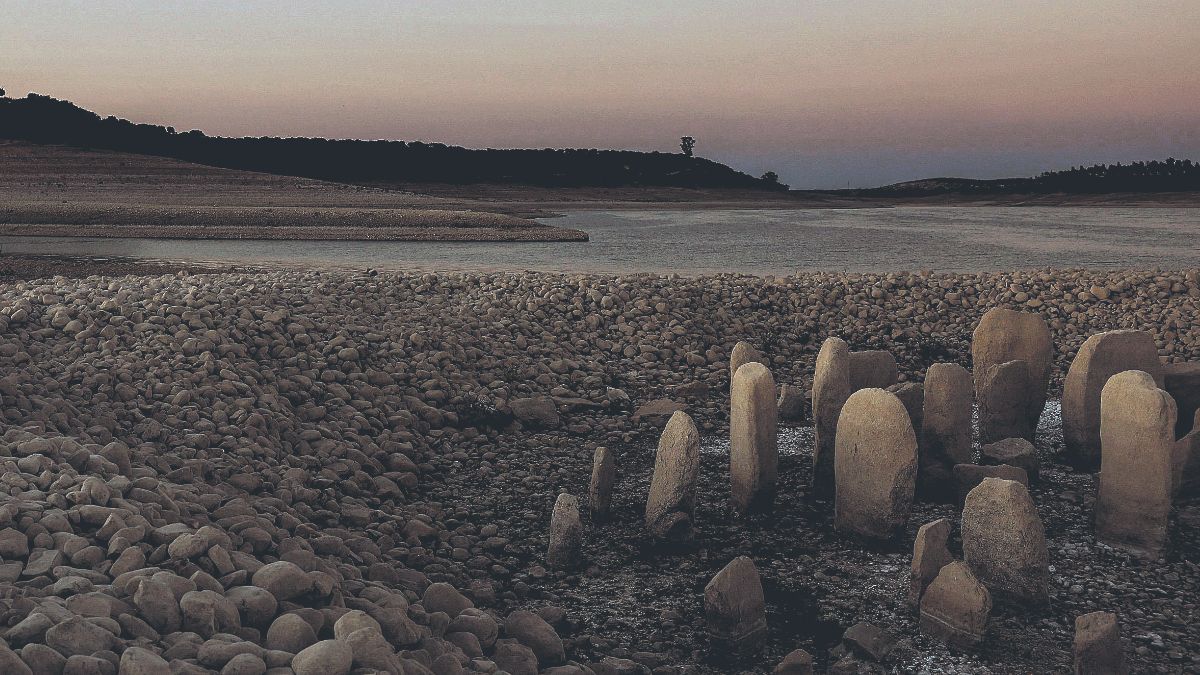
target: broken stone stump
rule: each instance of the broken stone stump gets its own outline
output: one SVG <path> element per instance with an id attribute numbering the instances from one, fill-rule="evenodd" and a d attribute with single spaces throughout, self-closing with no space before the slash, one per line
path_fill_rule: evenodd
<path id="1" fill-rule="evenodd" d="M 986 586 L 977 579 L 968 565 L 958 561 L 952 561 L 943 567 L 926 590 L 920 602 L 920 615 L 919 626 L 922 633 L 935 637 L 950 646 L 961 649 L 969 649 L 981 642 L 985 633 L 992 605 L 991 596 Z"/>
<path id="2" fill-rule="evenodd" d="M 953 560 L 948 547 L 948 542 L 951 532 L 951 525 L 949 520 L 942 518 L 919 527 L 914 543 L 913 559 L 911 565 L 910 586 L 908 600 L 915 607 L 919 607 L 921 597 L 930 583 L 935 579 L 941 568 Z"/>
<path id="3" fill-rule="evenodd" d="M 850 353 L 848 344 L 839 338 L 831 337 L 824 342 L 817 356 L 813 380 L 812 405 L 815 433 L 812 484 L 813 492 L 823 497 L 833 492 L 833 482 L 836 430 L 842 407 L 853 392 L 850 376 Z"/>
<path id="4" fill-rule="evenodd" d="M 972 458 L 972 407 L 973 395 L 971 374 L 958 364 L 940 363 L 931 365 L 927 371 L 923 389 L 923 410 L 918 442 L 919 461 L 918 474 L 918 493 L 928 500 L 951 501 L 955 498 L 953 465 L 970 462 Z"/>
<path id="5" fill-rule="evenodd" d="M 731 395 L 730 442 L 730 468 L 732 501 L 735 508 L 741 514 L 757 511 L 769 510 L 775 495 L 778 466 L 777 435 L 777 411 L 775 399 L 775 386 L 770 370 L 760 363 L 755 362 L 742 365 L 735 374 Z"/>
<path id="6" fill-rule="evenodd" d="M 1066 459 L 1076 467 L 1093 470 L 1100 466 L 1100 403 L 1101 391 L 1110 377 L 1125 370 L 1139 370 L 1151 374 L 1159 388 L 1163 386 L 1163 369 L 1153 337 L 1148 333 L 1136 330 L 1118 330 L 1093 335 L 1085 341 L 1070 366 L 1064 382 L 1062 401 L 1062 424 Z"/>
<path id="7" fill-rule="evenodd" d="M 1046 402 L 1053 358 L 1053 346 L 1050 328 L 1041 315 L 1002 308 L 993 308 L 983 316 L 973 333 L 971 347 L 977 400 L 982 408 L 985 390 L 988 386 L 987 374 L 992 367 L 1012 361 L 1024 361 L 1027 369 L 1027 377 L 1023 379 L 1026 388 L 1025 407 L 1028 417 L 1025 426 L 1034 431 Z M 984 437 L 984 443 L 1007 437 L 1019 436 L 1034 440 L 1029 436 L 1011 433 L 996 437 Z"/>
<path id="8" fill-rule="evenodd" d="M 699 433 L 691 417 L 682 411 L 677 411 L 670 418 L 660 438 L 645 513 L 646 526 L 652 538 L 660 540 L 679 541 L 692 539 L 696 484 L 699 470 L 700 448 L 700 438 Z"/>
<path id="9" fill-rule="evenodd" d="M 733 560 L 718 573 L 707 585 L 704 592 L 704 608 L 710 635 L 718 643 L 739 653 L 755 652 L 763 646 L 767 635 L 767 627 L 764 595 L 759 574 L 752 560 L 744 555 Z"/>
<path id="10" fill-rule="evenodd" d="M 1049 600 L 1049 558 L 1043 525 L 1026 487 L 1019 482 L 987 477 L 967 495 L 961 521 L 961 533 L 965 562 L 995 596 L 1021 604 L 1042 605 Z"/>
<path id="11" fill-rule="evenodd" d="M 779 386 L 779 396 L 776 404 L 777 408 L 778 421 L 795 422 L 803 421 L 807 416 L 806 405 L 806 395 L 804 390 L 797 386 L 789 384 L 784 384 Z"/>
<path id="12" fill-rule="evenodd" d="M 842 639 L 843 645 L 855 656 L 877 663 L 884 661 L 896 646 L 896 637 L 889 631 L 867 622 L 860 621 L 849 628 L 844 632 Z"/>
<path id="13" fill-rule="evenodd" d="M 803 649 L 796 649 L 785 656 L 776 666 L 772 671 L 772 675 L 813 675 L 813 656 Z"/>
<path id="14" fill-rule="evenodd" d="M 1129 672 L 1126 664 L 1117 616 L 1110 612 L 1098 611 L 1078 616 L 1075 623 L 1075 634 L 1073 646 L 1074 675 L 1125 675 Z"/>
<path id="15" fill-rule="evenodd" d="M 1140 371 L 1125 371 L 1110 378 L 1101 392 L 1101 473 L 1095 508 L 1096 540 L 1154 558 L 1162 553 L 1167 541 L 1168 518 L 1171 508 L 1176 455 L 1174 435 L 1176 411 L 1175 403 L 1166 392 L 1158 388 L 1152 376 Z"/>
<path id="16" fill-rule="evenodd" d="M 1007 465 L 988 466 L 973 464 L 958 464 L 952 469 L 958 495 L 958 503 L 963 503 L 967 495 L 986 478 L 1000 478 L 1006 480 L 1017 481 L 1028 488 L 1029 484 L 1028 477 L 1024 469 Z"/>
<path id="17" fill-rule="evenodd" d="M 768 364 L 760 352 L 752 345 L 748 342 L 744 341 L 740 341 L 736 343 L 731 352 L 729 363 L 729 373 L 731 380 L 731 388 L 733 379 L 738 369 L 743 365 L 750 363 Z"/>
<path id="18" fill-rule="evenodd" d="M 1040 464 L 1034 445 L 1024 438 L 1009 438 L 985 445 L 981 449 L 982 463 L 992 465 L 1007 465 L 1017 467 L 1024 470 L 1029 481 L 1037 481 L 1039 472 Z"/>
<path id="19" fill-rule="evenodd" d="M 580 517 L 578 499 L 573 495 L 561 493 L 557 498 L 552 512 L 549 543 L 546 557 L 547 563 L 552 569 L 567 570 L 572 569 L 578 564 L 582 545 L 583 529 Z"/>
<path id="20" fill-rule="evenodd" d="M 848 399 L 839 418 L 835 454 L 835 526 L 838 530 L 876 539 L 890 539 L 907 524 L 915 488 L 917 455 L 916 438 L 907 412 L 898 397 L 881 389 L 871 388 L 858 391 Z"/>
<path id="21" fill-rule="evenodd" d="M 1029 370 L 1027 362 L 1016 360 L 991 366 L 983 376 L 978 392 L 980 439 L 982 443 L 990 443 L 1007 438 L 1022 438 L 1032 441 L 1036 434 L 1037 418 L 1030 414 L 1029 381 Z"/>
<path id="22" fill-rule="evenodd" d="M 604 521 L 609 515 L 611 506 L 612 492 L 616 477 L 616 459 L 615 452 L 606 447 L 596 447 L 593 460 L 593 470 L 589 490 L 589 507 L 593 521 Z"/>

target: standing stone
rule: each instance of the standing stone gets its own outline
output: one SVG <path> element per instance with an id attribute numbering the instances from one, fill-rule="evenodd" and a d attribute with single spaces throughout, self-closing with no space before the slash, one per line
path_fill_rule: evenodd
<path id="1" fill-rule="evenodd" d="M 1189 433 L 1177 441 L 1173 482 L 1173 494 L 1191 495 L 1200 491 L 1200 411 L 1196 412 L 1195 419 L 1195 425 Z"/>
<path id="2" fill-rule="evenodd" d="M 832 489 L 836 430 L 842 407 L 853 392 L 850 376 L 850 353 L 848 344 L 839 338 L 831 337 L 824 342 L 817 356 L 813 380 L 812 403 L 815 433 L 812 484 L 813 489 L 817 494 L 828 495 Z"/>
<path id="3" fill-rule="evenodd" d="M 882 350 L 870 350 L 851 353 L 849 360 L 850 380 L 853 389 L 876 388 L 886 389 L 898 382 L 899 370 L 895 358 L 890 352 Z"/>
<path id="4" fill-rule="evenodd" d="M 1119 626 L 1116 615 L 1109 612 L 1098 611 L 1076 617 L 1073 648 L 1074 666 L 1073 671 L 1075 675 L 1125 675 L 1129 672 L 1126 664 Z"/>
<path id="5" fill-rule="evenodd" d="M 958 464 L 953 467 L 953 475 L 956 486 L 958 503 L 963 503 L 970 492 L 987 478 L 998 478 L 1016 481 L 1029 488 L 1029 479 L 1024 469 L 1007 465 L 994 465 Z"/>
<path id="6" fill-rule="evenodd" d="M 733 560 L 718 573 L 707 585 L 704 592 L 704 605 L 709 631 L 713 639 L 722 645 L 742 653 L 757 651 L 764 644 L 767 634 L 767 627 L 764 595 L 759 574 L 752 560 L 744 555 Z"/>
<path id="7" fill-rule="evenodd" d="M 995 478 L 986 478 L 967 495 L 961 521 L 961 534 L 965 561 L 977 577 L 995 594 L 1018 602 L 1038 605 L 1049 601 L 1049 559 L 1043 525 L 1026 487 L 1019 482 Z"/>
<path id="8" fill-rule="evenodd" d="M 1162 388 L 1177 402 L 1177 423 L 1175 431 L 1176 438 L 1181 438 L 1197 428 L 1193 424 L 1200 409 L 1200 362 L 1169 363 L 1163 366 L 1164 375 Z"/>
<path id="9" fill-rule="evenodd" d="M 777 411 L 775 399 L 775 385 L 770 371 L 760 363 L 747 363 L 739 368 L 734 377 L 731 399 L 730 440 L 730 466 L 732 501 L 737 511 L 743 514 L 753 511 L 769 510 L 775 494 L 778 465 L 777 436 Z"/>
<path id="10" fill-rule="evenodd" d="M 1163 370 L 1153 338 L 1146 332 L 1135 330 L 1119 330 L 1093 335 L 1085 341 L 1071 365 L 1065 379 L 1062 398 L 1062 426 L 1067 459 L 1075 466 L 1094 470 L 1100 464 L 1100 403 L 1101 391 L 1110 377 L 1125 370 L 1140 370 L 1151 375 L 1159 387 L 1163 386 Z"/>
<path id="11" fill-rule="evenodd" d="M 589 506 L 593 521 L 601 521 L 606 520 L 610 512 L 613 486 L 616 478 L 616 459 L 615 452 L 606 447 L 600 446 L 595 449 L 593 461 L 593 470 L 589 490 Z"/>
<path id="12" fill-rule="evenodd" d="M 567 570 L 572 569 L 578 564 L 583 535 L 583 527 L 580 519 L 578 499 L 573 495 L 561 493 L 557 498 L 553 509 L 550 526 L 550 538 L 547 554 L 547 563 L 552 569 Z"/>
<path id="13" fill-rule="evenodd" d="M 699 471 L 700 445 L 699 433 L 691 417 L 682 411 L 677 411 L 672 415 L 661 436 L 656 455 L 655 464 L 645 512 L 645 521 L 650 534 L 655 539 L 675 541 L 689 540 L 692 536 L 696 485 Z"/>
<path id="14" fill-rule="evenodd" d="M 943 567 L 929 586 L 920 602 L 920 632 L 939 638 L 947 645 L 967 650 L 979 643 L 983 638 L 992 606 L 991 596 L 986 586 L 978 580 L 967 564 L 954 560 Z"/>
<path id="15" fill-rule="evenodd" d="M 914 431 L 919 431 L 923 427 L 924 388 L 922 384 L 913 382 L 900 383 L 884 388 L 898 397 L 909 414 Z"/>
<path id="16" fill-rule="evenodd" d="M 729 370 L 731 381 L 731 385 L 738 369 L 743 365 L 750 363 L 757 363 L 766 365 L 766 361 L 759 351 L 749 343 L 744 341 L 739 341 L 733 348 L 731 352 Z"/>
<path id="17" fill-rule="evenodd" d="M 805 393 L 800 387 L 789 384 L 779 385 L 779 396 L 776 404 L 779 421 L 797 422 L 802 421 L 806 413 L 805 408 L 806 398 Z"/>
<path id="18" fill-rule="evenodd" d="M 992 367 L 1015 360 L 1024 361 L 1027 369 L 1025 407 L 1030 418 L 1025 422 L 1028 429 L 1035 429 L 1045 404 L 1053 359 L 1053 346 L 1050 328 L 1040 315 L 995 307 L 982 317 L 972 336 L 972 354 L 977 400 L 983 405 L 984 391 L 987 387 L 987 374 Z M 1006 434 L 995 438 L 985 438 L 985 443 L 1018 434 Z"/>
<path id="19" fill-rule="evenodd" d="M 911 565 L 910 586 L 908 600 L 915 607 L 919 607 L 921 597 L 930 583 L 934 580 L 941 569 L 953 560 L 948 547 L 948 542 L 951 531 L 951 523 L 943 518 L 923 525 L 918 531 L 915 539 L 913 557 Z"/>
<path id="20" fill-rule="evenodd" d="M 890 539 L 907 523 L 914 493 L 917 464 L 916 438 L 906 410 L 897 397 L 881 389 L 872 388 L 861 390 L 850 396 L 842 410 L 838 421 L 835 455 L 835 528 L 870 538 Z"/>
<path id="21" fill-rule="evenodd" d="M 923 412 L 919 446 L 919 467 L 918 482 L 920 493 L 932 499 L 949 500 L 954 496 L 953 467 L 957 464 L 969 463 L 972 458 L 972 381 L 969 371 L 957 364 L 939 363 L 928 368 L 924 385 Z"/>
<path id="22" fill-rule="evenodd" d="M 1037 481 L 1040 469 L 1040 462 L 1033 444 L 1023 438 L 1009 438 L 985 445 L 981 449 L 981 460 L 984 464 L 995 465 L 1007 465 L 1022 468 L 1026 473 L 1028 480 Z"/>
<path id="23" fill-rule="evenodd" d="M 1029 372 L 1028 363 L 1017 360 L 991 366 L 983 376 L 982 383 L 977 378 L 977 392 L 979 407 L 980 440 L 984 443 L 990 443 L 1007 438 L 1022 438 L 1033 441 L 1036 433 L 1037 419 L 1030 414 Z"/>
<path id="24" fill-rule="evenodd" d="M 1101 393 L 1101 471 L 1096 503 L 1096 535 L 1098 541 L 1153 557 L 1161 553 L 1167 541 L 1167 522 L 1171 506 L 1176 454 L 1174 435 L 1177 408 L 1171 397 L 1157 386 L 1152 376 L 1140 371 L 1126 371 L 1109 378 Z"/>

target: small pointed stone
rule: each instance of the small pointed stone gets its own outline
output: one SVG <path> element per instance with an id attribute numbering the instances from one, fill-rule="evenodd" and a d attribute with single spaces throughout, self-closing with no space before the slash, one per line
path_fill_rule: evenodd
<path id="1" fill-rule="evenodd" d="M 704 592 L 704 605 L 709 631 L 714 640 L 738 652 L 745 653 L 757 651 L 763 646 L 767 633 L 764 595 L 759 574 L 752 560 L 744 555 L 733 560 L 708 583 Z"/>

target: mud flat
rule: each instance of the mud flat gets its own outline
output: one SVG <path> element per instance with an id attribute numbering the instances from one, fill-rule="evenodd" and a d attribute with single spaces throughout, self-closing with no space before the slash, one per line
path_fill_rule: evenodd
<path id="1" fill-rule="evenodd" d="M 0 453 L 5 489 L 0 496 L 0 657 L 4 672 L 72 668 L 111 673 L 120 662 L 132 672 L 351 672 L 487 672 L 620 673 L 769 672 L 792 649 L 808 649 L 822 670 L 844 652 L 843 632 L 861 621 L 885 630 L 876 661 L 860 658 L 864 672 L 1019 673 L 1069 670 L 1074 616 L 1099 609 L 1118 613 L 1131 671 L 1174 673 L 1200 668 L 1200 506 L 1181 501 L 1167 557 L 1151 565 L 1096 542 L 1091 527 L 1094 477 L 1061 466 L 1053 402 L 1037 438 L 1043 473 L 1032 494 L 1046 529 L 1052 569 L 1049 606 L 1036 609 L 997 608 L 980 648 L 954 652 L 918 632 L 915 614 L 904 603 L 915 527 L 936 517 L 958 518 L 955 507 L 918 503 L 905 533 L 888 545 L 865 545 L 833 531 L 830 503 L 808 496 L 811 436 L 803 424 L 780 434 L 779 490 L 774 515 L 738 518 L 728 504 L 728 354 L 738 339 L 755 342 L 779 383 L 806 387 L 820 342 L 835 334 L 857 349 L 889 349 L 910 381 L 935 362 L 969 363 L 970 334 L 986 309 L 1002 306 L 1040 313 L 1050 325 L 1055 347 L 1052 392 L 1084 339 L 1098 331 L 1134 327 L 1150 332 L 1164 361 L 1199 361 L 1200 270 L 1103 272 L 1049 270 L 1008 274 L 815 274 L 775 278 L 500 274 L 246 273 L 0 280 Z M 650 544 L 640 521 L 664 410 L 685 405 L 703 437 L 694 541 L 674 548 Z M 738 554 L 752 557 L 764 579 L 769 631 L 763 653 L 736 658 L 709 647 L 701 600 L 706 582 Z M 584 523 L 583 566 L 570 572 L 549 571 L 545 558 L 551 511 L 561 490 L 585 496 L 597 445 L 616 451 L 618 473 L 611 521 Z"/>

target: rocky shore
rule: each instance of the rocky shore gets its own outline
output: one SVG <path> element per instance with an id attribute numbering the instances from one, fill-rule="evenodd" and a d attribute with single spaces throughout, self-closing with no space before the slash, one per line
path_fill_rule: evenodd
<path id="1" fill-rule="evenodd" d="M 864 672 L 1036 672 L 1069 670 L 1074 616 L 1099 609 L 1119 614 L 1133 672 L 1187 672 L 1200 667 L 1200 506 L 1182 503 L 1167 558 L 1150 565 L 1096 542 L 1091 530 L 1094 478 L 1057 462 L 1062 439 L 1052 400 L 1037 436 L 1042 479 L 1030 490 L 1046 528 L 1051 568 L 1051 603 L 1039 610 L 998 608 L 980 648 L 955 652 L 921 634 L 906 598 L 913 537 L 922 522 L 959 516 L 954 506 L 918 503 L 905 532 L 889 545 L 868 545 L 834 532 L 831 502 L 808 496 L 813 437 L 802 419 L 780 433 L 779 486 L 774 515 L 737 516 L 729 501 L 729 357 L 734 343 L 747 339 L 764 354 L 777 384 L 808 389 L 818 348 L 827 336 L 842 337 L 854 350 L 885 349 L 895 354 L 903 380 L 920 380 L 933 362 L 970 364 L 970 334 L 986 310 L 1001 306 L 1040 313 L 1049 323 L 1055 348 L 1050 391 L 1058 397 L 1068 365 L 1088 335 L 1122 327 L 1148 331 L 1165 361 L 1200 361 L 1200 270 L 1107 272 L 1048 270 L 1005 274 L 811 274 L 782 278 L 504 274 L 246 273 L 0 280 L 0 457 L 6 486 L 0 509 L 0 672 L 189 673 L 507 672 L 600 673 L 771 672 L 787 653 L 803 647 L 821 671 L 849 649 Z M 641 524 L 656 442 L 670 412 L 685 407 L 698 424 L 702 449 L 694 542 L 673 548 L 650 544 Z M 751 556 L 763 576 L 769 628 L 763 653 L 739 658 L 712 648 L 704 633 L 704 584 L 739 555 Z M 619 467 L 610 520 L 583 523 L 582 568 L 555 572 L 545 559 L 551 513 L 560 491 L 586 496 L 596 446 L 612 448 Z"/>

